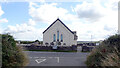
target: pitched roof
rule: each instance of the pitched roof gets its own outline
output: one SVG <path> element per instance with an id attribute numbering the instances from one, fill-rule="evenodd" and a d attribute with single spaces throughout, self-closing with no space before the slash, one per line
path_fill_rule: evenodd
<path id="1" fill-rule="evenodd" d="M 59 20 L 69 31 L 73 34 L 75 33 L 73 32 L 62 22 L 59 18 L 53 22 L 43 33 L 43 34 L 55 23 L 57 23 L 55 22 Z"/>

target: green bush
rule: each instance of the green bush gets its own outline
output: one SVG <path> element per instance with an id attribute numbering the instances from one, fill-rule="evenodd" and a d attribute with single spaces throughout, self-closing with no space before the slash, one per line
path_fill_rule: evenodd
<path id="1" fill-rule="evenodd" d="M 20 43 L 23 44 L 30 44 L 36 42 L 40 43 L 38 44 L 43 44 L 43 41 L 36 40 L 34 41 L 20 41 Z M 15 41 L 18 43 L 19 41 Z"/>
<path id="2" fill-rule="evenodd" d="M 27 62 L 27 57 L 25 55 L 22 51 L 20 47 L 16 46 L 16 43 L 14 39 L 11 35 L 5 34 L 1 35 L 2 37 L 2 67 L 5 68 L 12 68 L 17 66 L 21 67 L 19 66 L 25 66 L 28 61 Z"/>
<path id="3" fill-rule="evenodd" d="M 34 43 L 34 41 L 20 41 L 21 44 L 29 44 Z"/>
<path id="4" fill-rule="evenodd" d="M 87 66 L 91 67 L 90 66 L 97 68 L 104 68 L 106 66 L 113 66 L 113 68 L 115 67 L 116 68 L 118 67 L 119 68 L 120 64 L 120 35 L 116 35 L 118 34 L 114 35 L 110 37 L 105 40 L 98 46 L 94 49 L 92 51 L 88 57 L 87 58 L 86 62 Z"/>

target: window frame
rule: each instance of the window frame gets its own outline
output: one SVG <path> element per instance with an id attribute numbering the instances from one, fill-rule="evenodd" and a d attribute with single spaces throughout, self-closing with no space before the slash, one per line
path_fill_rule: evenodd
<path id="1" fill-rule="evenodd" d="M 57 31 L 57 41 L 59 41 L 59 31 Z"/>
<path id="2" fill-rule="evenodd" d="M 56 36 L 57 35 L 53 34 L 53 39 L 54 43 L 56 40 Z"/>
<path id="3" fill-rule="evenodd" d="M 63 34 L 61 34 L 61 42 L 63 42 Z"/>

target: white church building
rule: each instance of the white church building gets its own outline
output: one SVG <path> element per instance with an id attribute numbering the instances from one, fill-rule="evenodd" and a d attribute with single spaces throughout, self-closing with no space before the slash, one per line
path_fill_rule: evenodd
<path id="1" fill-rule="evenodd" d="M 76 34 L 76 31 L 71 31 L 59 18 L 53 22 L 43 33 L 43 45 L 50 46 L 54 45 L 55 46 L 68 46 L 77 45 L 77 38 L 78 38 Z"/>

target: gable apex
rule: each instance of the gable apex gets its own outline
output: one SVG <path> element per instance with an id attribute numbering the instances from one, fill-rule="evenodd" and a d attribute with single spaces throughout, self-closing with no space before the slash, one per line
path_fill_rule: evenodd
<path id="1" fill-rule="evenodd" d="M 60 23 L 64 25 L 73 35 L 75 33 L 71 31 L 59 18 L 56 18 L 58 19 L 54 21 L 43 33 L 44 34 L 52 25 L 58 21 L 60 21 Z"/>

